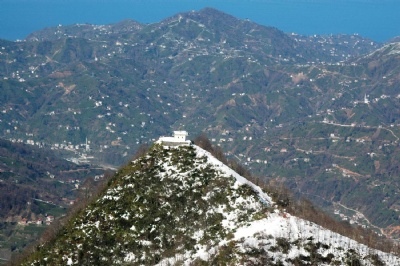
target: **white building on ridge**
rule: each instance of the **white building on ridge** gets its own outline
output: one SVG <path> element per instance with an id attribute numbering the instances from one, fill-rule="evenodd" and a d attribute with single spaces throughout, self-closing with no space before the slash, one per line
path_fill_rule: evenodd
<path id="1" fill-rule="evenodd" d="M 188 136 L 188 132 L 186 131 L 174 131 L 174 135 L 173 137 L 178 140 L 182 141 L 186 141 L 186 137 Z"/>
<path id="2" fill-rule="evenodd" d="M 188 145 L 191 143 L 190 140 L 186 140 L 187 135 L 188 137 L 188 132 L 186 131 L 174 131 L 173 137 L 160 137 L 158 141 L 156 142 L 167 146 L 175 146 L 184 145 Z"/>

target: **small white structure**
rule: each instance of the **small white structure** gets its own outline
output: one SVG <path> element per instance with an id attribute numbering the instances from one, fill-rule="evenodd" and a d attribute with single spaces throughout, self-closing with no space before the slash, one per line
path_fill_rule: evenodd
<path id="1" fill-rule="evenodd" d="M 364 102 L 365 104 L 369 104 L 369 100 L 366 94 L 365 94 L 364 98 Z"/>
<path id="2" fill-rule="evenodd" d="M 186 131 L 174 131 L 174 138 L 181 141 L 186 141 L 186 136 L 187 138 L 188 134 Z"/>
<path id="3" fill-rule="evenodd" d="M 186 140 L 187 135 L 188 137 L 188 132 L 186 131 L 174 131 L 173 137 L 160 137 L 158 141 L 156 142 L 167 146 L 175 146 L 184 145 L 188 145 L 190 144 L 190 140 Z"/>

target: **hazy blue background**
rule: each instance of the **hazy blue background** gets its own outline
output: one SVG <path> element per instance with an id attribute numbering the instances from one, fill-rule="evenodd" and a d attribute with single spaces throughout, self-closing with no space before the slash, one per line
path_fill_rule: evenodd
<path id="1" fill-rule="evenodd" d="M 0 38 L 12 40 L 21 39 L 33 31 L 60 24 L 65 25 L 79 23 L 104 24 L 114 23 L 129 18 L 144 23 L 156 22 L 180 12 L 192 10 L 198 10 L 205 7 L 213 7 L 240 18 L 247 18 L 262 25 L 273 26 L 287 32 L 294 32 L 307 35 L 318 34 L 345 33 L 349 34 L 356 33 L 377 41 L 384 41 L 400 35 L 400 0 L 248 0 L 122 0 L 0 0 Z"/>

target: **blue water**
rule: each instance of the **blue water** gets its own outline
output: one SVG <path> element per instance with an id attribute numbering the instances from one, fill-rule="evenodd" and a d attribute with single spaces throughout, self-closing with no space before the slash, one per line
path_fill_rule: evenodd
<path id="1" fill-rule="evenodd" d="M 272 26 L 287 32 L 294 32 L 307 35 L 318 34 L 357 33 L 361 35 L 381 42 L 400 35 L 400 0 L 283 0 L 132 0 L 0 0 L 0 38 L 11 40 L 22 39 L 32 32 L 44 28 L 61 24 L 65 25 L 77 23 L 107 24 L 117 22 L 129 18 L 144 23 L 156 22 L 180 12 L 192 10 L 198 10 L 205 7 L 213 7 L 240 18 L 246 18 L 263 25 Z"/>

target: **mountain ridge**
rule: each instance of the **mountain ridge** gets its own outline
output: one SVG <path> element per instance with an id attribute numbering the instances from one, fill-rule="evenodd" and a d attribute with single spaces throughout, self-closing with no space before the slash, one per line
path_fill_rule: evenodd
<path id="1" fill-rule="evenodd" d="M 44 245 L 26 261 L 21 265 L 34 265 L 44 263 L 53 263 L 71 265 L 89 265 L 100 263 L 111 263 L 115 265 L 151 263 L 157 265 L 170 264 L 247 264 L 290 265 L 311 261 L 320 265 L 329 265 L 333 263 L 370 263 L 374 265 L 389 265 L 400 262 L 398 257 L 371 249 L 352 240 L 326 230 L 314 224 L 295 217 L 278 208 L 268 195 L 259 187 L 242 177 L 204 150 L 194 145 L 173 147 L 157 144 L 150 148 L 149 152 L 118 171 L 99 198 L 66 224 L 66 228 L 61 230 L 57 238 Z"/>

